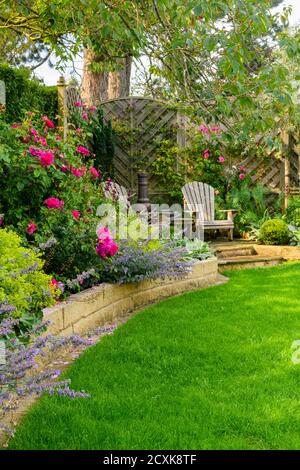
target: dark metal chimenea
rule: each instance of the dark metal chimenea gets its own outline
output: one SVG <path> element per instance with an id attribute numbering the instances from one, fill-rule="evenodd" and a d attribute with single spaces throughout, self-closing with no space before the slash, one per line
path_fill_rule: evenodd
<path id="1" fill-rule="evenodd" d="M 138 198 L 137 202 L 141 204 L 143 204 L 149 207 L 150 205 L 150 201 L 148 195 L 148 177 L 147 173 L 141 172 L 139 173 L 138 174 Z"/>

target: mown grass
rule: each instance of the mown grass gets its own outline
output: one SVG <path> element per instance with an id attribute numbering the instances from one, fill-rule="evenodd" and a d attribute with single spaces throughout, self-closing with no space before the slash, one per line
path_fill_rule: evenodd
<path id="1" fill-rule="evenodd" d="M 116 332 L 85 352 L 66 373 L 76 390 L 84 389 L 92 395 L 91 399 L 71 399 L 60 397 L 42 397 L 23 420 L 10 444 L 10 449 L 298 449 L 300 445 L 300 366 L 292 363 L 291 343 L 300 338 L 300 264 L 294 263 L 272 268 L 231 272 L 229 284 L 186 294 L 160 303 L 144 310 L 119 328 Z"/>

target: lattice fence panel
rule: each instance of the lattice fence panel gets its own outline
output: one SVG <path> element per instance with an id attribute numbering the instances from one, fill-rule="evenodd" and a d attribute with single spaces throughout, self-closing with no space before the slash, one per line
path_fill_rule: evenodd
<path id="1" fill-rule="evenodd" d="M 147 171 L 149 179 L 150 196 L 167 193 L 166 188 L 159 188 L 155 179 L 151 172 L 151 167 L 156 157 L 156 150 L 158 143 L 165 139 L 172 139 L 180 145 L 185 146 L 184 130 L 185 120 L 178 114 L 177 110 L 162 102 L 151 99 L 140 97 L 128 97 L 115 100 L 108 101 L 101 104 L 104 114 L 105 120 L 110 120 L 114 123 L 117 130 L 119 124 L 123 130 L 116 138 L 115 159 L 115 175 L 116 181 L 135 192 L 137 188 L 137 174 L 138 170 Z"/>

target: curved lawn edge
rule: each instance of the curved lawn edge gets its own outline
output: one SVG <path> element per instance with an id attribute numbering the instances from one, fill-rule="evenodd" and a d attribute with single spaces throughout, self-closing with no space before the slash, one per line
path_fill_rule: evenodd
<path id="1" fill-rule="evenodd" d="M 166 298 L 196 289 L 203 288 L 226 282 L 228 279 L 218 273 L 218 262 L 216 257 L 211 258 L 203 261 L 198 261 L 193 265 L 191 273 L 184 277 L 167 279 L 159 279 L 151 281 L 145 281 L 135 284 L 131 284 L 117 285 L 104 283 L 100 285 L 71 296 L 67 301 L 59 304 L 52 308 L 44 310 L 44 319 L 51 322 L 49 327 L 47 333 L 62 335 L 67 335 L 75 333 L 82 334 L 89 330 L 115 320 L 115 318 L 126 315 L 129 313 Z"/>
<path id="2" fill-rule="evenodd" d="M 300 275 L 300 263 L 290 263 L 276 267 L 230 272 L 230 284 L 191 292 L 158 303 L 143 310 L 83 354 L 66 373 L 76 390 L 84 389 L 92 395 L 88 400 L 73 400 L 63 397 L 42 397 L 24 418 L 10 444 L 9 449 L 81 449 L 92 450 L 111 449 L 299 449 L 299 365 L 293 364 L 291 345 L 299 336 L 299 322 L 300 302 L 298 291 Z"/>

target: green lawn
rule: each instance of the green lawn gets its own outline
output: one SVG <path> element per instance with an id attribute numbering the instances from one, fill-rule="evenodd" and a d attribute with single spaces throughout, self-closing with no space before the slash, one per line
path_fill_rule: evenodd
<path id="1" fill-rule="evenodd" d="M 73 399 L 58 397 L 43 397 L 24 419 L 10 445 L 12 449 L 300 449 L 300 365 L 293 365 L 291 344 L 300 337 L 300 263 L 293 263 L 272 268 L 231 272 L 229 284 L 182 295 L 144 310 L 119 328 L 116 332 L 85 352 L 68 371 L 74 387 L 91 393 L 92 399 Z"/>

